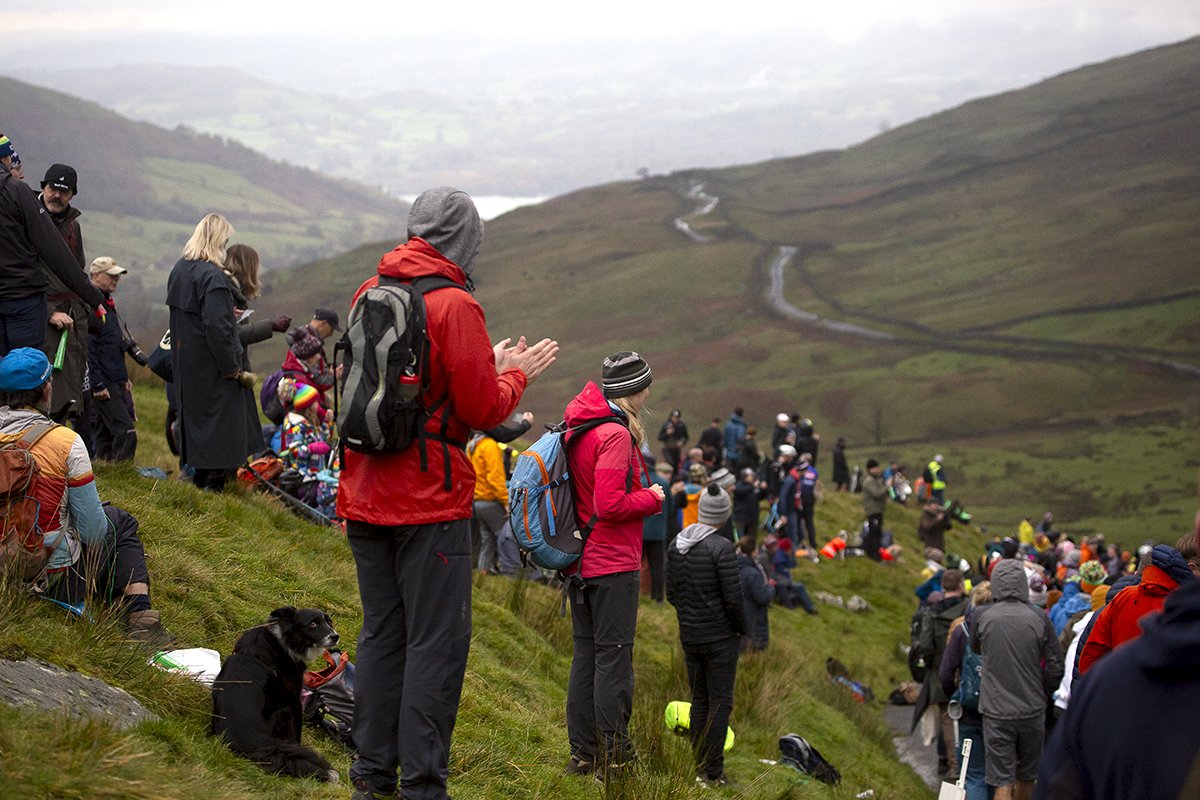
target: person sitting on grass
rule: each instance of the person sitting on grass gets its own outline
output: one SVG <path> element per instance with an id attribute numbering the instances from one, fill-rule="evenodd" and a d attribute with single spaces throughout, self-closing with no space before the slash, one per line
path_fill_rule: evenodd
<path id="1" fill-rule="evenodd" d="M 782 605 L 789 609 L 793 609 L 797 603 L 809 614 L 814 616 L 819 613 L 815 607 L 804 584 L 793 579 L 791 572 L 797 565 L 792 542 L 786 538 L 782 538 L 778 542 L 772 561 L 774 579 L 776 592 Z"/>
<path id="2" fill-rule="evenodd" d="M 82 439 L 69 428 L 52 423 L 45 414 L 51 403 L 51 365 L 42 350 L 27 347 L 14 349 L 0 360 L 0 435 L 12 440 L 24 440 L 41 473 L 31 491 L 39 506 L 37 521 L 50 554 L 44 566 L 25 563 L 29 571 L 15 577 L 32 581 L 35 591 L 78 614 L 87 614 L 86 601 L 94 593 L 122 602 L 127 640 L 162 650 L 174 645 L 175 637 L 162 626 L 160 614 L 151 607 L 145 558 L 135 518 L 118 508 L 102 506 L 95 483 L 92 466 Z"/>

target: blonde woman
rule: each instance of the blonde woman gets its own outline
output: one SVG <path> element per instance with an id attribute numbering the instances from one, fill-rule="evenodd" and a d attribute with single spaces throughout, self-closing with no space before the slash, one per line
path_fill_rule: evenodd
<path id="1" fill-rule="evenodd" d="M 243 381 L 244 350 L 239 337 L 230 282 L 223 269 L 228 241 L 234 229 L 222 216 L 211 213 L 200 222 L 169 276 L 166 301 L 170 311 L 172 366 L 176 386 L 181 434 L 179 444 L 181 463 L 195 469 L 194 481 L 198 488 L 220 491 L 230 473 L 246 461 L 247 456 L 264 448 L 260 425 L 251 410 L 255 408 L 253 393 Z"/>
<path id="2" fill-rule="evenodd" d="M 646 434 L 639 416 L 647 399 L 652 378 L 649 366 L 636 352 L 622 351 L 603 360 L 602 389 L 592 382 L 566 407 L 565 421 L 571 428 L 596 419 L 610 420 L 579 434 L 579 440 L 570 443 L 568 456 L 579 520 L 593 524 L 579 563 L 578 578 L 568 585 L 572 612 L 574 652 L 568 687 L 567 720 L 571 756 L 563 774 L 584 774 L 599 770 L 602 776 L 629 768 L 634 757 L 628 734 L 634 687 L 632 648 L 636 626 L 642 547 L 642 519 L 659 512 L 666 492 L 657 483 L 642 489 L 640 474 L 646 470 L 639 451 Z"/>

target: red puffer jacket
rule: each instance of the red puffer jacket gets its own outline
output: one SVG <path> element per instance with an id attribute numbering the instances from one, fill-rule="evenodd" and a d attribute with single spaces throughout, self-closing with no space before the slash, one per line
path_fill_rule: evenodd
<path id="1" fill-rule="evenodd" d="M 480 305 L 468 292 L 449 287 L 426 293 L 427 328 L 431 343 L 429 392 L 421 398 L 428 407 L 448 392 L 451 415 L 447 436 L 466 445 L 471 428 L 486 430 L 503 422 L 516 407 L 527 383 L 524 373 L 513 367 L 497 377 L 493 351 Z M 471 518 L 475 483 L 474 470 L 464 450 L 450 445 L 452 491 L 445 492 L 445 465 L 441 442 L 427 441 L 428 470 L 421 472 L 419 446 L 416 442 L 400 452 L 369 456 L 347 450 L 339 484 L 337 511 L 342 518 L 381 525 L 417 525 Z M 465 285 L 466 273 L 416 236 L 382 257 L 377 273 L 407 279 L 436 274 Z M 426 431 L 437 433 L 441 414 L 426 423 Z M 377 275 L 362 284 L 355 297 L 378 282 Z"/>
<path id="2" fill-rule="evenodd" d="M 638 472 L 645 468 L 627 427 L 614 422 L 600 425 L 582 434 L 569 448 L 569 463 L 579 519 L 587 521 L 596 513 L 598 520 L 585 546 L 579 573 L 584 579 L 641 569 L 643 518 L 660 512 L 661 502 L 649 488 L 642 488 Z M 567 405 L 565 419 L 568 426 L 577 426 L 586 420 L 615 415 L 600 389 L 590 381 L 582 392 Z M 632 491 L 627 492 L 627 480 L 632 477 Z"/>
<path id="3" fill-rule="evenodd" d="M 1099 659 L 1126 642 L 1141 636 L 1140 620 L 1148 614 L 1160 613 L 1167 597 L 1179 585 L 1163 570 L 1150 563 L 1144 568 L 1140 584 L 1121 590 L 1099 613 L 1081 653 L 1079 661 L 1080 674 L 1086 673 Z"/>

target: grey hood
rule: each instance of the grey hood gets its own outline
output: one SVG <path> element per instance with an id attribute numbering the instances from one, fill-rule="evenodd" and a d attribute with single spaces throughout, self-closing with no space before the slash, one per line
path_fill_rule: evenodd
<path id="1" fill-rule="evenodd" d="M 994 602 L 1009 601 L 1014 601 L 1025 603 L 1029 601 L 1029 586 L 1026 572 L 1022 564 L 1014 559 L 1003 559 L 993 567 L 991 578 L 991 589 Z"/>
<path id="2" fill-rule="evenodd" d="M 427 190 L 419 195 L 412 204 L 408 217 L 408 236 L 421 238 L 469 275 L 482 244 L 484 232 L 484 225 L 473 202 L 468 194 L 460 190 L 444 186 Z"/>
<path id="3" fill-rule="evenodd" d="M 680 553 L 685 555 L 699 542 L 711 534 L 715 533 L 717 529 L 712 526 L 700 523 L 695 523 L 688 526 L 676 536 L 674 543 L 675 547 Z"/>

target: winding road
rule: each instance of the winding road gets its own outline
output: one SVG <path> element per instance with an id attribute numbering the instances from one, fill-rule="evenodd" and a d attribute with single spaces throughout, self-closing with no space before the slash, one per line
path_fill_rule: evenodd
<path id="1" fill-rule="evenodd" d="M 841 313 L 862 317 L 912 331 L 915 335 L 903 336 L 852 323 L 828 319 L 790 304 L 784 297 L 785 269 L 795 259 L 800 248 L 794 245 L 774 245 L 777 249 L 768 269 L 768 280 L 763 295 L 768 305 L 783 317 L 811 327 L 872 340 L 921 345 L 941 350 L 1039 360 L 1052 359 L 1148 363 L 1200 380 L 1200 366 L 1175 360 L 1181 353 L 1153 348 L 1010 336 L 990 333 L 1005 325 L 1027 320 L 1023 318 L 955 331 L 936 331 L 908 320 L 899 319 L 847 309 L 836 299 L 825 295 L 800 262 L 796 268 L 815 296 Z M 690 213 L 674 219 L 674 227 L 695 243 L 707 243 L 711 239 L 691 229 L 688 221 L 711 213 L 718 205 L 719 197 L 705 193 L 705 183 L 693 180 L 684 196 L 685 200 L 700 202 Z M 1138 301 L 1126 301 L 1091 307 L 1070 307 L 1028 315 L 1028 319 L 1132 308 L 1142 305 L 1155 305 L 1198 294 L 1188 290 L 1165 298 L 1149 298 Z M 772 244 L 751 239 L 764 247 Z"/>

